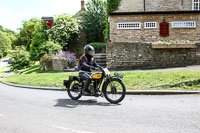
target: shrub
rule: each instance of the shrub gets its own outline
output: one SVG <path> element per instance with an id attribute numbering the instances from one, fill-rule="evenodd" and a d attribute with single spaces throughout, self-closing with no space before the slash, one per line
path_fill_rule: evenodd
<path id="1" fill-rule="evenodd" d="M 71 16 L 64 15 L 60 15 L 56 17 L 54 23 L 53 27 L 49 30 L 49 35 L 50 39 L 54 41 L 55 42 L 59 43 L 63 48 L 63 49 L 67 49 L 67 46 L 69 42 L 70 41 L 77 38 L 79 33 L 79 25 L 77 19 Z"/>
<path id="2" fill-rule="evenodd" d="M 78 59 L 84 54 L 84 52 L 79 50 L 79 49 L 76 48 L 72 48 L 72 51 Z"/>
<path id="3" fill-rule="evenodd" d="M 45 54 L 55 55 L 63 48 L 57 43 L 52 42 L 54 41 L 48 41 L 48 37 L 47 32 L 45 29 L 47 29 L 46 25 L 42 22 L 37 22 L 36 26 L 35 31 L 33 34 L 33 37 L 34 35 L 31 45 L 31 49 L 30 47 L 31 51 L 30 50 L 31 54 L 31 59 L 35 61 L 41 60 L 39 59 Z"/>
<path id="4" fill-rule="evenodd" d="M 51 41 L 47 41 L 43 42 L 40 46 L 33 48 L 32 46 L 31 53 L 31 59 L 34 60 L 39 60 L 44 54 L 48 54 L 53 56 L 57 54 L 62 48 L 60 45 Z"/>
<path id="5" fill-rule="evenodd" d="M 18 69 L 18 70 L 23 69 L 29 67 L 32 63 L 30 60 L 30 56 L 29 51 L 28 53 L 24 47 L 16 47 L 16 51 L 11 54 L 11 57 L 12 59 L 10 63 L 11 65 L 11 70 Z"/>
<path id="6" fill-rule="evenodd" d="M 106 43 L 100 43 L 97 42 L 93 43 L 88 44 L 94 47 L 96 53 L 101 53 L 99 52 L 105 51 L 106 47 Z"/>
<path id="7" fill-rule="evenodd" d="M 77 58 L 76 58 L 75 54 L 69 51 L 60 51 L 57 56 L 58 57 L 65 57 L 66 58 L 68 63 L 68 67 L 71 68 L 75 67 L 76 65 Z"/>

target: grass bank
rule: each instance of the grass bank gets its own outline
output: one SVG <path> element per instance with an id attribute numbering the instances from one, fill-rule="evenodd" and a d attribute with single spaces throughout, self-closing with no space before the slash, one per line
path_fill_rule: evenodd
<path id="1" fill-rule="evenodd" d="M 127 90 L 177 90 L 200 90 L 200 84 L 196 82 L 192 82 L 195 80 L 200 79 L 200 71 L 181 70 L 179 71 L 159 71 L 139 72 L 118 72 L 124 76 L 123 80 L 127 88 Z M 74 75 L 78 75 L 77 73 L 73 74 L 61 74 L 55 73 L 53 74 L 28 74 L 16 75 L 2 79 L 5 82 L 15 84 L 32 86 L 47 87 L 54 87 L 63 88 L 63 80 L 67 80 L 69 76 Z M 173 85 L 178 84 L 185 81 L 189 81 L 190 80 L 192 81 L 187 84 L 179 86 L 172 87 Z M 164 87 L 159 87 L 159 86 L 163 86 Z"/>

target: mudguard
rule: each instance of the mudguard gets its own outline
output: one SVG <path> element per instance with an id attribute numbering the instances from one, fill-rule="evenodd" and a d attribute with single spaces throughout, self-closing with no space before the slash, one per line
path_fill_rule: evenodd
<path id="1" fill-rule="evenodd" d="M 103 83 L 102 90 L 104 92 L 106 88 L 106 85 L 111 81 L 107 78 L 105 82 Z M 118 79 L 122 80 L 122 79 L 116 76 L 109 77 L 112 79 Z"/>
<path id="2" fill-rule="evenodd" d="M 78 76 L 71 76 L 70 75 L 69 80 L 64 80 L 64 86 L 67 88 L 70 82 L 74 80 L 76 80 L 80 81 L 80 77 Z"/>

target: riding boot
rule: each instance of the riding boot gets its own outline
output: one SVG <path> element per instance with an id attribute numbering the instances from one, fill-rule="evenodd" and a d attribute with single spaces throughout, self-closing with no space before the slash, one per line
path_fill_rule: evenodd
<path id="1" fill-rule="evenodd" d="M 87 95 L 91 94 L 91 93 L 88 88 L 91 82 L 91 79 L 88 78 L 86 81 L 84 88 L 84 94 Z"/>

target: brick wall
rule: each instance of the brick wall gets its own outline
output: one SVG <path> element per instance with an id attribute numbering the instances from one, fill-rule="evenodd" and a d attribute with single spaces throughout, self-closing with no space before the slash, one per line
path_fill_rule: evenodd
<path id="1" fill-rule="evenodd" d="M 197 44 L 198 48 L 190 49 L 186 49 L 182 48 L 178 49 L 152 49 L 152 48 L 151 44 L 132 43 L 128 43 L 124 42 L 123 43 L 119 42 L 114 42 L 112 43 L 108 43 L 107 46 L 107 67 L 110 69 L 116 69 L 120 70 L 125 69 L 144 69 L 159 68 L 174 67 L 192 65 L 199 65 L 200 63 L 200 44 Z"/>
<path id="2" fill-rule="evenodd" d="M 192 0 L 145 0 L 146 1 L 145 8 L 146 6 L 146 11 L 168 11 L 185 10 L 192 10 Z M 125 0 L 121 0 L 120 6 L 116 12 L 133 12 L 144 11 L 144 0 Z"/>
<path id="3" fill-rule="evenodd" d="M 161 40 L 165 41 L 172 40 L 173 37 L 175 37 L 179 40 L 181 40 L 200 41 L 200 14 L 190 13 L 186 14 L 150 14 L 130 15 L 114 15 L 110 16 L 110 37 L 113 43 L 114 42 L 127 42 L 136 43 L 140 42 L 145 43 L 150 43 L 156 41 Z M 195 28 L 182 28 L 178 29 L 172 28 L 170 24 L 170 33 L 169 37 L 160 37 L 159 35 L 159 23 L 161 23 L 164 16 L 166 17 L 166 21 L 170 23 L 173 21 L 196 21 L 197 27 Z M 127 30 L 117 29 L 117 23 L 119 23 L 120 22 L 141 22 L 142 24 L 142 29 L 136 30 L 130 29 L 132 30 Z M 158 28 L 156 29 L 144 29 L 144 22 L 157 22 L 158 26 Z"/>

